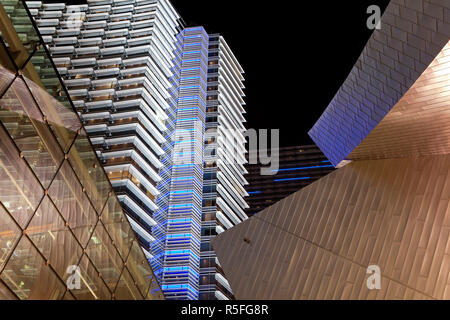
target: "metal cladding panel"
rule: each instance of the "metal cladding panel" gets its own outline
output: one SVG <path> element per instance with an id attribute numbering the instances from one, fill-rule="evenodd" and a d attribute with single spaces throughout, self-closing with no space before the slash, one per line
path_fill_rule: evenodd
<path id="1" fill-rule="evenodd" d="M 445 154 L 450 152 L 450 111 L 449 107 L 450 85 L 450 41 L 425 71 L 392 110 L 367 137 L 347 158 L 357 160 L 391 158 Z"/>
<path id="2" fill-rule="evenodd" d="M 354 162 L 307 187 L 221 235 L 212 243 L 233 289 L 236 298 L 241 300 L 292 299 L 450 299 L 450 155 L 410 159 L 396 159 Z M 382 274 L 381 290 L 368 290 L 366 268 L 371 265 L 379 265 Z"/>
<path id="3" fill-rule="evenodd" d="M 344 83 L 322 116 L 309 133 L 312 138 L 330 160 L 336 166 L 347 158 L 350 153 L 354 150 L 383 119 L 416 81 L 442 49 L 448 43 L 450 36 L 450 24 L 449 3 L 445 0 L 420 0 L 414 1 L 392 0 L 388 6 L 382 18 L 380 30 L 375 30 L 358 60 Z"/>

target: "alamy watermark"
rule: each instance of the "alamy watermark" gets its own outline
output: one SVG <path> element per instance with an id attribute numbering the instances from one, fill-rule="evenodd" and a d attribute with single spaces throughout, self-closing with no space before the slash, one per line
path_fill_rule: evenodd
<path id="1" fill-rule="evenodd" d="M 71 290 L 80 290 L 81 288 L 81 274 L 80 269 L 78 266 L 72 265 L 67 268 L 66 273 L 70 275 L 67 280 L 66 283 L 68 289 Z"/>
<path id="2" fill-rule="evenodd" d="M 367 268 L 367 274 L 371 274 L 370 275 L 367 280 L 367 288 L 370 290 L 381 290 L 381 268 L 376 265 L 372 265 Z"/>
<path id="3" fill-rule="evenodd" d="M 251 129 L 245 131 L 222 128 L 216 129 L 208 129 L 204 134 L 202 129 L 203 125 L 201 121 L 195 121 L 194 125 L 187 128 L 177 128 L 172 136 L 173 152 L 173 164 L 179 166 L 195 164 L 200 166 L 205 162 L 211 161 L 212 162 L 220 160 L 223 164 L 232 164 L 242 166 L 247 163 L 252 164 L 262 164 L 261 175 L 276 175 L 279 170 L 279 160 L 280 130 L 271 130 L 263 129 L 259 130 Z M 248 160 L 244 157 L 248 148 Z M 203 143 L 206 144 L 203 150 Z"/>
<path id="4" fill-rule="evenodd" d="M 367 21 L 367 26 L 370 30 L 381 29 L 381 8 L 376 5 L 372 5 L 367 8 L 367 14 L 371 14 Z"/>

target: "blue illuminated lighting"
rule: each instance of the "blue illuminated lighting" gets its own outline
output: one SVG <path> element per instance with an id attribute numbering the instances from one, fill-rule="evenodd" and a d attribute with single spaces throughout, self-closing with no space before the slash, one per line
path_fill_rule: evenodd
<path id="1" fill-rule="evenodd" d="M 178 109 L 178 111 L 188 111 L 201 110 L 197 107 L 194 107 L 190 108 Z M 183 129 L 185 130 L 181 130 L 184 131 L 193 130 L 195 129 Z"/>
<path id="2" fill-rule="evenodd" d="M 206 99 L 208 51 L 208 36 L 203 28 L 187 28 L 182 31 L 177 38 L 175 54 L 170 82 L 173 86 L 172 95 L 168 102 L 171 108 L 168 113 L 168 119 L 165 123 L 168 129 L 165 134 L 167 141 L 162 148 L 172 156 L 161 161 L 164 166 L 159 173 L 162 179 L 157 185 L 161 195 L 157 200 L 158 210 L 152 216 L 158 224 L 152 230 L 156 240 L 152 244 L 155 272 L 168 299 L 198 299 L 199 291 L 198 283 L 199 277 L 201 239 L 202 201 L 202 193 L 204 169 L 202 160 L 197 164 L 191 159 L 195 158 L 201 160 L 204 149 L 204 135 L 207 103 Z M 190 160 L 186 164 L 176 164 L 175 156 Z M 183 153 L 183 146 L 190 146 L 189 150 L 197 150 Z M 186 137 L 181 134 L 185 132 L 189 133 Z M 201 125 L 195 126 L 199 121 Z"/>
<path id="3" fill-rule="evenodd" d="M 162 288 L 163 290 L 167 290 L 182 289 L 188 289 L 188 285 L 163 285 Z"/>
<path id="4" fill-rule="evenodd" d="M 198 59 L 191 59 L 189 60 L 183 60 L 184 63 L 196 62 L 200 62 L 202 60 Z"/>
<path id="5" fill-rule="evenodd" d="M 178 205 L 170 205 L 169 208 L 190 208 L 194 205 L 192 204 L 182 204 Z"/>
<path id="6" fill-rule="evenodd" d="M 178 119 L 179 122 L 193 121 L 197 121 L 199 119 L 197 118 L 189 118 L 187 119 Z"/>
<path id="7" fill-rule="evenodd" d="M 177 178 L 174 178 L 171 180 L 176 181 L 186 181 L 194 179 L 197 179 L 194 177 L 181 177 Z"/>
<path id="8" fill-rule="evenodd" d="M 182 89 L 189 89 L 200 88 L 200 86 L 198 85 L 194 85 L 196 86 L 186 86 L 180 87 L 180 91 Z"/>
<path id="9" fill-rule="evenodd" d="M 278 179 L 274 180 L 274 182 L 280 182 L 293 181 L 308 180 L 312 178 L 310 177 L 302 177 L 298 178 L 294 178 Z"/>
<path id="10" fill-rule="evenodd" d="M 183 46 L 184 48 L 189 47 L 198 46 L 202 46 L 203 44 L 204 43 L 197 42 L 195 43 L 189 43 L 183 44 Z"/>
<path id="11" fill-rule="evenodd" d="M 172 235 L 168 235 L 167 237 L 168 239 L 181 238 L 188 238 L 192 236 L 191 234 L 176 234 Z"/>
<path id="12" fill-rule="evenodd" d="M 174 251 L 169 251 L 165 252 L 169 255 L 182 254 L 189 254 L 192 252 L 189 250 L 172 250 Z"/>
<path id="13" fill-rule="evenodd" d="M 183 54 L 187 55 L 188 54 L 192 54 L 201 53 L 201 51 L 192 51 L 188 52 L 184 52 Z"/>
<path id="14" fill-rule="evenodd" d="M 193 190 L 184 190 L 182 191 L 171 191 L 170 194 L 188 194 L 196 192 Z"/>
<path id="15" fill-rule="evenodd" d="M 327 168 L 334 168 L 334 166 L 332 165 L 322 165 L 320 166 L 312 166 L 306 167 L 290 168 L 275 170 L 271 170 L 274 172 L 280 172 L 293 171 L 306 170 L 310 169 Z"/>
<path id="16" fill-rule="evenodd" d="M 193 76 L 195 77 L 187 77 L 181 78 L 178 80 L 187 80 L 202 79 L 198 76 Z"/>
<path id="17" fill-rule="evenodd" d="M 248 192 L 249 195 L 260 194 L 263 192 L 261 191 L 256 191 L 252 192 Z"/>
<path id="18" fill-rule="evenodd" d="M 195 140 L 191 140 L 187 141 L 183 140 L 185 141 L 177 141 L 173 143 L 176 144 L 184 144 L 189 143 L 193 143 L 197 142 Z"/>
<path id="19" fill-rule="evenodd" d="M 187 71 L 200 70 L 200 67 L 192 67 L 194 68 L 189 68 L 181 69 L 181 71 Z"/>
<path id="20" fill-rule="evenodd" d="M 188 96 L 184 97 L 181 97 L 176 100 L 178 101 L 192 100 L 196 100 L 200 98 L 199 96 Z"/>

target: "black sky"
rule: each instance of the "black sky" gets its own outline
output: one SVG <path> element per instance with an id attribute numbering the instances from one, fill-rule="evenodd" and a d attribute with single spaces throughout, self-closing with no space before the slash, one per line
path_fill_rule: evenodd
<path id="1" fill-rule="evenodd" d="M 366 12 L 369 5 L 379 5 L 383 12 L 390 0 L 327 0 L 305 1 L 207 0 L 170 0 L 188 26 L 204 26 L 209 33 L 221 33 L 225 38 L 246 72 L 246 91 L 247 128 L 262 129 L 281 129 L 281 146 L 294 146 L 312 143 L 307 133 L 319 118 L 346 78 L 360 55 L 372 32 L 367 28 L 366 23 L 369 16 Z M 69 0 L 68 3 L 86 3 L 82 0 Z M 65 0 L 46 0 L 53 2 L 62 2 Z"/>
<path id="2" fill-rule="evenodd" d="M 239 0 L 215 1 L 207 0 L 171 0 L 174 5 L 188 26 L 203 25 L 209 33 L 221 32 L 246 71 L 247 128 L 264 129 L 281 129 L 281 146 L 291 146 L 312 143 L 307 133 L 326 108 L 349 73 L 372 33 L 365 25 L 369 16 L 366 12 L 370 5 L 379 5 L 383 12 L 389 1 L 385 0 L 271 1 Z"/>

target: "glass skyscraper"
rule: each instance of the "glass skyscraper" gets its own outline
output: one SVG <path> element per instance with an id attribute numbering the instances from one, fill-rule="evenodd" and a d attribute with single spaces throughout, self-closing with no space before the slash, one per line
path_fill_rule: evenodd
<path id="1" fill-rule="evenodd" d="M 166 0 L 88 0 L 85 5 L 46 4 L 39 1 L 27 2 L 29 10 L 68 90 L 86 131 L 139 240 L 167 299 L 233 299 L 232 291 L 210 244 L 212 238 L 246 219 L 245 160 L 243 70 L 223 38 L 218 35 L 209 35 L 203 27 L 185 27 L 174 7 Z"/>

